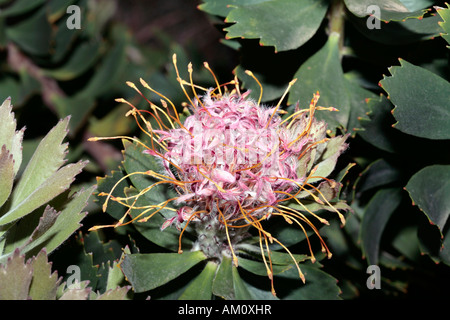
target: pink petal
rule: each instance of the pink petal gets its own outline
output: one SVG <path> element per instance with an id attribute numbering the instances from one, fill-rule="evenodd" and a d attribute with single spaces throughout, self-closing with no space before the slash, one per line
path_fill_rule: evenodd
<path id="1" fill-rule="evenodd" d="M 227 171 L 222 170 L 218 169 L 214 169 L 213 172 L 213 179 L 220 182 L 234 183 L 236 180 L 234 175 Z"/>
<path id="2" fill-rule="evenodd" d="M 172 224 L 176 217 L 173 217 L 167 220 L 161 225 L 160 230 L 162 231 L 168 227 Z"/>

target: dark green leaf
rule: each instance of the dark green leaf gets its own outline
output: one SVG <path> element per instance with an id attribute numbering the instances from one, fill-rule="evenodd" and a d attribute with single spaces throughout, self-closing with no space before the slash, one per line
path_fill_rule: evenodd
<path id="1" fill-rule="evenodd" d="M 384 159 L 378 159 L 369 165 L 364 171 L 361 175 L 356 187 L 358 193 L 362 193 L 368 190 L 372 190 L 377 187 L 383 186 L 399 180 L 401 174 L 398 169 Z"/>
<path id="2" fill-rule="evenodd" d="M 248 5 L 239 5 L 230 12 L 226 18 L 226 22 L 235 22 L 235 24 L 225 29 L 227 32 L 227 38 L 235 38 L 260 39 L 261 44 L 267 46 L 274 46 L 276 51 L 283 51 L 295 49 L 301 46 L 309 40 L 316 32 L 320 25 L 328 9 L 327 1 L 321 0 L 306 0 L 302 1 L 292 0 L 281 0 L 277 1 L 269 1 Z"/>
<path id="3" fill-rule="evenodd" d="M 83 43 L 76 47 L 65 64 L 59 68 L 54 70 L 43 70 L 44 74 L 53 78 L 57 80 L 65 81 L 73 79 L 80 75 L 93 66 L 97 58 L 99 51 L 100 43 L 92 41 Z"/>
<path id="4" fill-rule="evenodd" d="M 67 13 L 67 8 L 71 5 L 75 4 L 79 1 L 75 0 L 47 0 L 46 3 L 47 9 L 47 13 L 49 21 L 53 23 Z"/>
<path id="5" fill-rule="evenodd" d="M 386 77 L 380 82 L 382 86 L 388 93 L 390 99 L 395 106 L 393 114 L 398 122 L 394 126 L 400 131 L 420 137 L 431 139 L 450 139 L 450 83 L 427 70 L 400 59 L 401 66 L 390 67 L 391 77 Z"/>
<path id="6" fill-rule="evenodd" d="M 258 261 L 247 259 L 240 257 L 239 260 L 239 267 L 240 267 L 257 275 L 264 276 L 268 276 L 268 271 L 265 265 L 262 261 Z M 278 274 L 283 272 L 291 268 L 293 266 L 289 265 L 274 265 L 273 264 L 272 269 L 273 274 Z"/>
<path id="7" fill-rule="evenodd" d="M 337 284 L 337 280 L 327 273 L 312 265 L 302 265 L 301 269 L 305 276 L 305 284 L 300 280 L 297 268 L 293 267 L 286 271 L 274 277 L 274 283 L 277 294 L 281 299 L 290 300 L 335 300 L 339 298 L 340 290 Z M 287 290 L 283 289 L 283 285 L 287 285 Z"/>
<path id="8" fill-rule="evenodd" d="M 286 252 L 272 251 L 270 253 L 270 257 L 272 264 L 277 265 L 283 265 L 281 266 L 291 265 L 293 262 L 293 257 L 296 262 L 301 262 L 310 258 L 306 255 L 302 254 L 293 254 L 292 256 Z M 257 259 L 262 261 L 261 252 L 260 247 L 252 245 L 246 244 L 242 244 L 236 247 L 238 248 L 247 254 L 249 254 Z M 265 257 L 268 262 L 269 257 L 266 251 L 265 253 Z"/>
<path id="9" fill-rule="evenodd" d="M 226 17 L 233 8 L 233 6 L 240 5 L 246 5 L 262 3 L 271 0 L 203 0 L 203 3 L 199 5 L 199 9 L 203 10 L 209 14 L 224 17 Z"/>
<path id="10" fill-rule="evenodd" d="M 233 280 L 232 269 L 232 259 L 228 257 L 223 256 L 218 270 L 215 278 L 213 282 L 213 294 L 224 299 L 229 300 L 235 300 L 235 293 Z"/>
<path id="11" fill-rule="evenodd" d="M 362 130 L 358 131 L 358 135 L 362 137 L 364 140 L 381 149 L 390 152 L 394 152 L 396 146 L 394 138 L 399 135 L 398 131 L 392 128 L 394 120 L 391 112 L 393 107 L 389 100 L 384 95 L 380 95 L 380 97 L 375 99 L 369 99 L 368 104 L 369 112 L 367 112 L 367 117 L 361 117 L 360 119 Z"/>
<path id="12" fill-rule="evenodd" d="M 204 254 L 200 251 L 194 251 L 180 254 L 176 253 L 133 254 L 126 254 L 121 264 L 121 268 L 127 279 L 132 285 L 135 292 L 144 292 L 160 286 L 176 278 L 206 258 Z"/>
<path id="13" fill-rule="evenodd" d="M 388 188 L 386 189 L 382 189 L 376 193 L 374 197 L 371 199 L 364 212 L 361 225 L 360 235 L 362 246 L 364 256 L 367 258 L 369 265 L 378 263 L 380 242 L 385 227 L 389 219 L 400 203 L 402 199 L 402 193 L 401 189 L 395 188 Z"/>
<path id="14" fill-rule="evenodd" d="M 17 44 L 21 49 L 30 54 L 43 56 L 50 54 L 51 28 L 46 16 L 45 8 L 43 7 L 32 16 L 6 29 L 6 33 L 7 37 Z M 34 1 L 23 1 L 29 3 L 34 3 Z"/>
<path id="15" fill-rule="evenodd" d="M 317 52 L 308 59 L 299 69 L 293 77 L 299 79 L 291 89 L 288 100 L 289 104 L 295 104 L 298 100 L 301 108 L 307 108 L 314 94 L 319 90 L 320 98 L 317 104 L 323 107 L 334 107 L 338 109 L 338 112 L 323 111 L 318 111 L 314 114 L 317 119 L 324 120 L 328 124 L 328 128 L 332 131 L 339 127 L 350 130 L 354 129 L 357 124 L 357 117 L 366 112 L 366 107 L 365 98 L 373 97 L 373 93 L 358 87 L 345 78 L 342 68 L 339 50 L 339 34 L 332 34 L 325 45 Z"/>
<path id="16" fill-rule="evenodd" d="M 233 265 L 232 268 L 232 276 L 235 295 L 235 300 L 248 300 L 253 299 L 253 298 L 249 290 L 246 285 L 246 284 L 240 276 L 238 270 L 238 268 Z"/>
<path id="17" fill-rule="evenodd" d="M 36 0 L 32 1 L 24 0 L 15 0 L 7 7 L 0 12 L 0 16 L 5 17 L 13 16 L 16 15 L 20 15 L 30 11 L 38 7 L 43 4 L 46 0 Z"/>
<path id="18" fill-rule="evenodd" d="M 98 64 L 98 68 L 93 77 L 91 77 L 85 88 L 76 95 L 77 98 L 87 98 L 99 96 L 109 91 L 114 84 L 119 78 L 125 67 L 127 62 L 126 57 L 126 53 L 127 41 L 124 36 L 122 38 L 118 38 L 112 48 L 108 49 L 107 54 L 102 61 Z"/>
<path id="19" fill-rule="evenodd" d="M 214 262 L 210 261 L 205 266 L 202 272 L 189 284 L 187 288 L 179 298 L 181 300 L 210 300 L 212 296 L 212 285 L 218 265 Z"/>
<path id="20" fill-rule="evenodd" d="M 87 117 L 94 108 L 95 106 L 95 99 L 92 97 L 66 96 L 57 95 L 53 95 L 51 98 L 52 102 L 55 106 L 59 116 L 62 117 L 71 116 L 69 135 L 73 135 L 87 119 Z"/>
<path id="21" fill-rule="evenodd" d="M 414 203 L 424 212 L 432 223 L 438 226 L 441 232 L 443 232 L 444 227 L 450 215 L 450 165 L 432 165 L 422 169 L 413 175 L 406 186 L 406 189 Z"/>

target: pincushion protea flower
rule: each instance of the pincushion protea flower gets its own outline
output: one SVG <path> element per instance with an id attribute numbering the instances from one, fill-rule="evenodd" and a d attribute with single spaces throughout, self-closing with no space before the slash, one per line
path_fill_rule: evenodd
<path id="1" fill-rule="evenodd" d="M 125 99 L 116 99 L 131 106 L 129 115 L 133 115 L 140 127 L 152 141 L 147 145 L 134 138 L 122 137 L 91 138 L 91 140 L 126 138 L 144 146 L 144 153 L 161 161 L 162 172 L 149 171 L 133 173 L 147 175 L 159 180 L 133 197 L 113 197 L 111 189 L 104 204 L 104 211 L 110 199 L 129 206 L 129 210 L 118 222 L 110 227 L 116 227 L 136 221 L 146 221 L 162 209 L 170 209 L 174 214 L 161 225 L 161 231 L 173 225 L 180 230 L 178 253 L 182 253 L 181 239 L 188 225 L 193 226 L 197 234 L 197 239 L 192 250 L 201 250 L 208 258 L 219 259 L 224 255 L 232 258 L 234 265 L 239 266 L 236 250 L 240 242 L 249 237 L 250 228 L 254 228 L 259 236 L 259 244 L 263 261 L 272 284 L 272 292 L 275 296 L 270 244 L 276 243 L 285 249 L 292 259 L 303 282 L 305 278 L 295 258 L 284 244 L 263 228 L 263 222 L 273 216 L 281 216 L 288 224 L 296 224 L 305 233 L 313 263 L 315 259 L 304 224 L 308 226 L 318 235 L 323 253 L 332 256 L 314 224 L 309 220 L 308 216 L 328 225 L 328 221 L 314 213 L 301 199 L 311 199 L 322 208 L 335 211 L 345 224 L 344 216 L 329 201 L 336 196 L 340 184 L 325 177 L 333 170 L 337 158 L 347 147 L 345 135 L 332 138 L 326 137 L 326 124 L 315 118 L 315 111 L 337 111 L 337 109 L 317 106 L 319 93 L 314 94 L 309 107 L 301 110 L 298 105 L 289 117 L 280 107 L 285 96 L 296 80 L 292 81 L 277 105 L 271 108 L 261 106 L 262 87 L 258 102 L 249 97 L 249 91 L 241 93 L 237 78 L 221 86 L 208 64 L 203 65 L 212 73 L 217 86 L 211 89 L 203 88 L 194 84 L 192 80 L 192 64 L 188 66 L 189 82 L 180 78 L 174 54 L 173 60 L 179 83 L 189 101 L 191 114 L 182 122 L 174 104 L 167 97 L 151 88 L 144 80 L 140 79 L 141 85 L 161 97 L 162 108 L 147 100 L 134 83 L 126 83 L 148 101 L 151 111 L 139 110 Z M 125 200 L 134 199 L 134 203 L 145 193 L 161 183 L 173 186 L 178 195 L 162 203 L 149 205 L 146 210 L 134 218 L 126 220 L 131 210 L 138 207 L 126 204 Z M 151 115 L 156 126 L 144 117 L 145 112 Z M 328 143 L 333 146 L 331 155 L 326 155 Z M 291 203 L 301 207 L 299 211 L 291 207 Z M 187 93 L 186 87 L 192 91 L 192 97 Z M 246 72 L 260 84 L 251 72 Z M 92 230 L 109 226 L 95 226 Z"/>

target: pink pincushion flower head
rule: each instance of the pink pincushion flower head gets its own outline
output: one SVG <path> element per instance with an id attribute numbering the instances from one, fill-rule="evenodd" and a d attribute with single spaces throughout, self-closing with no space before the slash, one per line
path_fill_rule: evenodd
<path id="1" fill-rule="evenodd" d="M 224 85 L 220 85 L 206 62 L 205 67 L 213 74 L 217 87 L 213 89 L 202 88 L 192 83 L 192 65 L 188 66 L 190 81 L 181 80 L 174 55 L 173 59 L 179 82 L 190 103 L 190 114 L 182 122 L 174 105 L 168 98 L 153 89 L 141 78 L 141 85 L 162 97 L 162 109 L 149 101 L 152 110 L 151 114 L 158 125 L 155 129 L 138 109 L 123 99 L 117 99 L 132 106 L 130 114 L 145 124 L 146 129 L 142 128 L 151 138 L 151 145 L 143 152 L 160 160 L 163 168 L 162 172 L 149 171 L 145 173 L 159 180 L 158 184 L 165 183 L 175 187 L 178 196 L 156 206 L 153 213 L 146 217 L 124 222 L 126 215 L 114 227 L 137 221 L 147 221 L 153 214 L 172 203 L 174 215 L 161 226 L 161 231 L 173 225 L 180 230 L 180 254 L 181 250 L 181 238 L 188 225 L 193 225 L 197 233 L 197 240 L 192 250 L 202 250 L 208 257 L 218 259 L 225 255 L 231 257 L 237 267 L 238 261 L 236 250 L 241 242 L 249 237 L 250 228 L 255 228 L 259 236 L 260 247 L 269 277 L 273 282 L 269 243 L 274 242 L 282 246 L 292 258 L 304 282 L 304 276 L 295 258 L 281 242 L 263 228 L 263 222 L 273 216 L 281 216 L 289 224 L 295 223 L 307 234 L 303 225 L 308 225 L 318 235 L 323 251 L 332 256 L 314 225 L 303 212 L 328 225 L 328 221 L 320 217 L 301 200 L 309 198 L 322 208 L 337 212 L 343 224 L 343 215 L 329 201 L 336 196 L 340 184 L 326 177 L 334 168 L 337 158 L 347 147 L 345 141 L 348 136 L 326 137 L 326 123 L 315 119 L 316 110 L 336 111 L 336 109 L 317 106 L 319 93 L 314 94 L 309 107 L 301 110 L 298 105 L 289 117 L 279 106 L 295 80 L 290 83 L 288 89 L 275 107 L 265 107 L 260 104 L 262 92 L 258 101 L 251 99 L 248 91 L 241 93 L 237 78 Z M 189 87 L 193 93 L 192 99 L 188 94 L 185 87 Z M 127 84 L 144 96 L 133 83 Z M 316 260 L 310 247 L 311 261 Z M 246 72 L 258 82 L 251 72 Z"/>

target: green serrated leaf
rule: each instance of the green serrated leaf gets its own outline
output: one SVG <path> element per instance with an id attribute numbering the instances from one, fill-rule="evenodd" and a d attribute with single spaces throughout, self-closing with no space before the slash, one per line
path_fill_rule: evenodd
<path id="1" fill-rule="evenodd" d="M 440 35 L 448 42 L 446 43 L 450 44 L 450 6 L 447 2 L 447 8 L 445 9 L 438 9 L 437 12 L 441 17 L 444 20 L 441 22 L 439 22 L 439 26 L 445 31 Z M 446 47 L 450 48 L 450 45 Z"/>
<path id="2" fill-rule="evenodd" d="M 399 132 L 392 127 L 394 120 L 391 112 L 393 107 L 389 100 L 384 95 L 380 95 L 380 97 L 375 99 L 368 99 L 368 106 L 369 110 L 366 117 L 361 117 L 360 120 L 362 130 L 357 133 L 366 141 L 382 150 L 390 152 L 394 152 L 397 146 L 396 142 Z"/>
<path id="3" fill-rule="evenodd" d="M 105 265 L 120 258 L 121 254 L 121 246 L 114 238 L 106 242 L 103 241 L 104 236 L 99 229 L 88 233 L 83 237 L 83 243 L 85 251 L 93 254 L 93 261 L 94 265 Z"/>
<path id="4" fill-rule="evenodd" d="M 0 149 L 4 145 L 9 152 L 12 156 L 14 161 L 14 175 L 16 175 L 18 171 L 22 161 L 22 143 L 24 131 L 24 127 L 20 131 L 16 131 L 16 121 L 14 115 L 12 111 L 11 98 L 7 98 L 0 107 L 0 123 L 2 124 L 0 127 Z"/>
<path id="5" fill-rule="evenodd" d="M 397 129 L 408 134 L 429 139 L 450 139 L 450 83 L 442 78 L 427 70 L 400 59 L 401 66 L 395 66 L 390 68 L 391 76 L 387 77 L 380 81 L 383 88 L 388 92 L 390 100 L 395 106 L 393 113 L 394 117 L 398 122 L 393 126 Z"/>
<path id="6" fill-rule="evenodd" d="M 327 1 L 307 0 L 302 1 L 292 0 L 280 0 L 278 1 L 267 1 L 259 3 L 246 5 L 238 5 L 228 14 L 225 21 L 230 23 L 234 22 L 235 24 L 225 29 L 227 38 L 246 38 L 250 39 L 259 38 L 261 44 L 267 46 L 274 46 L 276 51 L 283 51 L 295 49 L 301 46 L 305 43 L 315 34 L 321 23 L 327 11 L 328 6 Z"/>
<path id="7" fill-rule="evenodd" d="M 24 256 L 20 254 L 19 250 L 16 250 L 4 265 L 0 265 L 0 300 L 26 300 L 29 296 L 28 294 L 30 285 L 32 280 L 32 275 L 33 269 L 31 265 L 24 263 Z"/>
<path id="8" fill-rule="evenodd" d="M 4 204 L 9 197 L 13 187 L 14 181 L 14 162 L 13 155 L 7 150 L 5 145 L 2 145 L 0 151 L 0 178 L 1 176 L 0 185 L 0 208 Z"/>
<path id="9" fill-rule="evenodd" d="M 85 288 L 81 289 L 70 289 L 64 292 L 62 295 L 58 300 L 88 300 L 92 290 L 91 288 Z"/>
<path id="10" fill-rule="evenodd" d="M 33 270 L 33 276 L 29 291 L 29 295 L 31 299 L 36 300 L 56 300 L 56 292 L 60 281 L 56 272 L 52 272 L 52 267 L 48 260 L 46 251 L 42 250 L 37 256 L 33 258 L 31 262 Z"/>
<path id="11" fill-rule="evenodd" d="M 450 215 L 450 165 L 432 165 L 422 169 L 412 176 L 405 187 L 414 203 L 422 210 L 433 224 L 437 225 L 442 233 Z"/>
<path id="12" fill-rule="evenodd" d="M 80 221 L 87 215 L 82 212 L 86 205 L 95 188 L 95 186 L 85 189 L 87 190 L 82 189 L 73 195 L 62 211 L 57 214 L 57 216 L 49 219 L 42 218 L 39 224 L 29 239 L 27 244 L 22 248 L 23 252 L 35 252 L 45 246 L 47 252 L 50 253 L 58 247 L 72 235 L 72 234 L 81 227 Z M 50 223 L 43 223 L 46 221 Z"/>
<path id="13" fill-rule="evenodd" d="M 177 253 L 165 253 L 143 254 L 126 254 L 121 264 L 121 268 L 127 279 L 132 285 L 135 292 L 144 292 L 158 287 L 176 278 L 206 258 L 206 256 L 200 251 L 195 251 L 191 252 L 186 252 L 181 254 Z"/>
<path id="14" fill-rule="evenodd" d="M 120 266 L 118 262 L 114 261 L 112 266 L 109 268 L 107 281 L 106 284 L 106 290 L 112 290 L 122 285 L 122 284 L 125 280 L 125 278 L 120 268 Z M 123 259 L 123 255 L 122 258 L 120 259 Z"/>
<path id="15" fill-rule="evenodd" d="M 111 289 L 100 295 L 95 299 L 97 300 L 126 300 L 126 297 L 129 290 L 129 287 L 118 287 L 120 288 L 112 289 Z"/>
<path id="16" fill-rule="evenodd" d="M 75 176 L 81 172 L 86 163 L 87 162 L 79 161 L 78 163 L 66 165 L 57 171 L 40 185 L 19 203 L 14 203 L 10 210 L 0 217 L 0 225 L 4 225 L 16 220 L 30 213 L 54 198 L 69 188 L 74 179 Z"/>
<path id="17" fill-rule="evenodd" d="M 49 131 L 46 136 L 42 139 L 25 169 L 20 180 L 14 190 L 12 197 L 11 207 L 14 207 L 23 201 L 34 191 L 56 172 L 64 163 L 64 159 L 66 152 L 67 144 L 61 144 L 66 135 L 69 118 L 65 118 Z"/>

